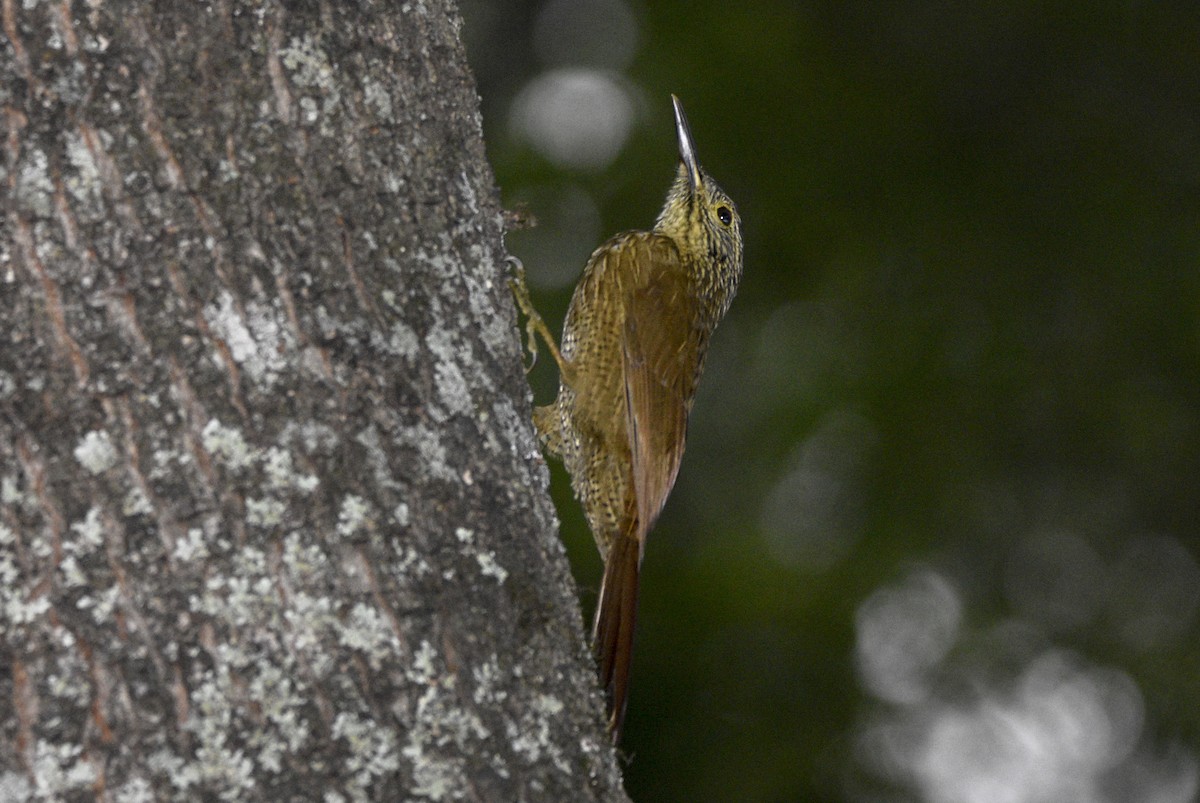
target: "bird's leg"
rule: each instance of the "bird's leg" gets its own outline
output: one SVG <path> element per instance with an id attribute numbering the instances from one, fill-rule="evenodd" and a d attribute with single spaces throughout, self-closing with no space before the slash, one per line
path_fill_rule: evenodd
<path id="1" fill-rule="evenodd" d="M 558 366 L 561 377 L 565 382 L 570 375 L 570 369 L 554 340 L 553 336 L 540 315 L 533 306 L 526 283 L 523 265 L 518 258 L 510 256 L 505 259 L 512 267 L 512 275 L 507 282 L 521 311 L 526 317 L 526 346 L 531 356 L 531 362 L 526 368 L 526 372 L 530 371 L 536 363 L 538 350 L 536 336 L 540 335 L 545 342 Z"/>

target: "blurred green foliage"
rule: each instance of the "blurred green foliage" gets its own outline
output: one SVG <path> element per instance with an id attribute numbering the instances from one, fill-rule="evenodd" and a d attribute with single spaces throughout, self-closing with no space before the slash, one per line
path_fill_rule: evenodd
<path id="1" fill-rule="evenodd" d="M 961 593 L 970 628 L 1019 617 L 1052 642 L 1129 673 L 1145 698 L 1147 734 L 1200 748 L 1200 642 L 1195 613 L 1164 635 L 1139 639 L 1130 616 L 1149 577 L 1121 586 L 1116 568 L 1137 536 L 1162 534 L 1200 556 L 1200 10 L 1195 3 L 765 3 L 659 2 L 632 7 L 639 25 L 637 58 L 625 74 L 644 100 L 632 137 L 612 166 L 599 173 L 577 173 L 551 165 L 513 134 L 506 115 L 514 95 L 540 68 L 529 33 L 540 4 L 465 2 L 467 47 L 481 86 L 489 151 L 507 204 L 535 197 L 538 186 L 579 186 L 599 204 L 600 237 L 571 259 L 577 272 L 591 247 L 618 230 L 648 227 L 658 210 L 676 161 L 668 92 L 684 99 L 702 162 L 739 203 L 746 231 L 746 277 L 732 311 L 715 336 L 679 483 L 647 548 L 631 701 L 624 743 L 629 793 L 640 800 L 865 800 L 888 785 L 862 771 L 855 734 L 876 708 L 855 673 L 855 612 L 872 591 L 921 564 L 936 567 Z M 1059 616 L 1021 595 L 1043 582 L 1012 562 L 1015 549 L 1064 532 L 1081 541 L 1100 567 Z M 767 507 L 786 519 L 788 494 L 772 499 L 784 476 L 815 461 L 843 483 L 825 516 L 840 542 L 797 544 L 767 533 Z M 586 607 L 593 605 L 600 563 L 559 466 L 554 486 Z M 537 294 L 543 312 L 556 331 L 570 293 L 570 286 Z M 555 373 L 542 365 L 532 378 L 539 404 L 553 397 Z M 527 233 L 516 232 L 508 244 L 519 255 Z"/>

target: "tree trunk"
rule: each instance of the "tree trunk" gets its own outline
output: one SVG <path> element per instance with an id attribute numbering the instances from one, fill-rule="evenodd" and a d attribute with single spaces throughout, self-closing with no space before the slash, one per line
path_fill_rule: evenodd
<path id="1" fill-rule="evenodd" d="M 477 100 L 449 0 L 395 3 L 1 2 L 0 95 L 4 126 L 0 250 L 0 799 L 379 799 L 570 800 L 623 798 L 546 485 L 547 477 L 529 422 L 529 402 L 504 274 L 499 207 L 482 142 Z"/>

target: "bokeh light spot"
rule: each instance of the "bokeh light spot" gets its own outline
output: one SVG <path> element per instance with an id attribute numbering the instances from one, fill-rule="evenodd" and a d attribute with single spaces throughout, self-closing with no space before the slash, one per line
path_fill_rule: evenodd
<path id="1" fill-rule="evenodd" d="M 863 683 L 875 695 L 890 702 L 915 703 L 927 695 L 928 670 L 937 665 L 955 641 L 962 616 L 962 607 L 958 594 L 943 577 L 931 571 L 921 571 L 911 576 L 901 585 L 879 589 L 861 604 L 856 617 L 857 640 L 856 656 Z"/>
<path id="2" fill-rule="evenodd" d="M 1130 646 L 1140 650 L 1148 650 L 1186 633 L 1195 621 L 1200 600 L 1200 568 L 1186 547 L 1177 539 L 1165 536 L 1147 536 L 1132 540 L 1116 567 L 1114 608 L 1119 633 Z"/>
<path id="3" fill-rule="evenodd" d="M 836 411 L 826 417 L 817 428 L 794 452 L 786 471 L 767 495 L 760 516 L 760 526 L 769 549 L 780 562 L 814 571 L 825 570 L 844 558 L 861 536 L 866 516 L 861 503 L 860 476 L 869 450 L 875 439 L 874 430 L 865 418 L 852 412 Z"/>
<path id="4" fill-rule="evenodd" d="M 963 707 L 947 706 L 934 710 L 913 769 L 924 800 L 951 803 L 1021 803 L 1106 800 L 1102 788 L 1106 772 L 1127 756 L 1140 735 L 1143 719 L 1142 695 L 1124 673 L 1090 667 L 1064 653 L 1053 651 L 1037 658 L 1023 673 L 1013 694 L 987 693 L 977 704 Z"/>
<path id="5" fill-rule="evenodd" d="M 613 161 L 627 140 L 634 120 L 634 104 L 626 87 L 613 75 L 602 71 L 582 68 L 552 70 L 534 78 L 520 93 L 514 102 L 510 119 L 515 131 L 545 157 L 561 167 L 594 170 L 602 169 Z"/>

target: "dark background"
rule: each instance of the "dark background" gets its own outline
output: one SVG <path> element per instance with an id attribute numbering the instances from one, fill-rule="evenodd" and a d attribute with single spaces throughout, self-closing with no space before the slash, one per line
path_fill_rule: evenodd
<path id="1" fill-rule="evenodd" d="M 647 545 L 633 683 L 625 737 L 628 791 L 637 800 L 1193 801 L 1200 776 L 1200 493 L 1200 6 L 1194 3 L 783 3 L 466 0 L 466 38 L 483 99 L 488 148 L 508 208 L 524 207 L 540 225 L 508 236 L 509 248 L 525 260 L 540 309 L 557 332 L 573 285 L 590 251 L 612 233 L 653 223 L 677 162 L 669 92 L 683 99 L 703 165 L 737 201 L 744 222 L 746 273 L 737 301 L 714 338 L 679 483 Z M 554 485 L 586 612 L 594 605 L 600 563 L 560 465 Z M 556 378 L 547 358 L 531 376 L 539 404 L 552 399 Z"/>

